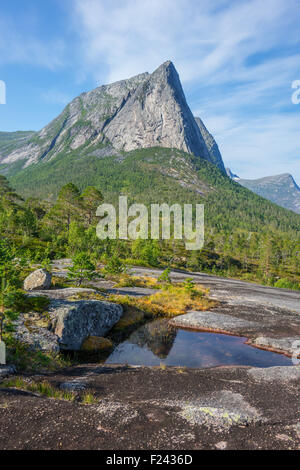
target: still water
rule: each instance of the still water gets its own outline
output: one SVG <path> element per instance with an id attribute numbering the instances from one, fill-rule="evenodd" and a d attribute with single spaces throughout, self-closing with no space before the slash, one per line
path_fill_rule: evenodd
<path id="1" fill-rule="evenodd" d="M 280 354 L 258 349 L 245 344 L 247 338 L 203 332 L 197 332 L 171 327 L 166 320 L 156 320 L 140 327 L 131 334 L 129 338 L 117 346 L 106 360 L 106 364 L 121 364 L 155 366 L 163 364 L 167 366 L 178 366 L 195 368 L 202 367 L 210 367 L 226 365 L 237 365 L 261 367 L 292 365 L 291 359 Z"/>

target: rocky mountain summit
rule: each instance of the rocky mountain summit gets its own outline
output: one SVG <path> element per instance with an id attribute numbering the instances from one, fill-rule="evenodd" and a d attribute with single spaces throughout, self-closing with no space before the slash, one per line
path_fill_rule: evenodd
<path id="1" fill-rule="evenodd" d="M 287 173 L 278 175 L 270 176 L 258 179 L 243 179 L 232 173 L 228 167 L 226 170 L 229 177 L 248 189 L 261 196 L 285 208 L 300 214 L 300 189 L 292 175 Z"/>
<path id="2" fill-rule="evenodd" d="M 85 155 L 107 156 L 142 148 L 157 147 L 175 148 L 207 160 L 215 164 L 225 173 L 224 165 L 217 144 L 200 119 L 193 116 L 185 97 L 178 74 L 172 62 L 167 61 L 151 74 L 145 73 L 108 85 L 101 86 L 74 99 L 59 116 L 39 132 L 12 136 L 12 145 L 6 145 L 9 138 L 6 134 L 3 146 L 0 138 L 0 164 L 9 166 L 18 162 L 18 168 L 25 167 L 37 162 L 50 160 L 61 154 L 71 153 L 78 149 Z"/>

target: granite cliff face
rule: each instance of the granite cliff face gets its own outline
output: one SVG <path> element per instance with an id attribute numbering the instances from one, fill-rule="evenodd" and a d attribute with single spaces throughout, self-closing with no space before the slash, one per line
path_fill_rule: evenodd
<path id="1" fill-rule="evenodd" d="M 220 168 L 224 174 L 226 172 L 221 154 L 218 146 L 214 138 L 207 129 L 203 122 L 199 117 L 195 117 L 195 120 L 200 130 L 202 137 L 204 141 L 210 157 L 210 161 Z"/>
<path id="2" fill-rule="evenodd" d="M 178 74 L 172 62 L 167 61 L 151 74 L 145 73 L 132 78 L 97 88 L 74 99 L 57 118 L 39 132 L 26 134 L 14 142 L 10 150 L 0 144 L 0 165 L 10 165 L 20 161 L 23 168 L 40 161 L 47 161 L 62 153 L 69 153 L 79 149 L 86 155 L 108 156 L 141 148 L 158 147 L 175 148 L 205 159 L 215 164 L 225 173 L 221 155 L 216 143 L 199 118 L 195 120 L 185 98 Z"/>
<path id="3" fill-rule="evenodd" d="M 300 189 L 291 175 L 287 173 L 279 175 L 271 176 L 253 180 L 240 178 L 232 173 L 229 168 L 227 171 L 227 175 L 243 186 L 257 194 L 285 208 L 300 214 Z"/>
<path id="4" fill-rule="evenodd" d="M 171 62 L 166 62 L 142 82 L 126 102 L 123 107 L 105 128 L 105 134 L 115 148 L 128 151 L 140 148 L 146 148 L 158 146 L 179 149 L 203 158 L 210 160 L 210 155 L 194 118 L 187 104 L 177 71 Z"/>

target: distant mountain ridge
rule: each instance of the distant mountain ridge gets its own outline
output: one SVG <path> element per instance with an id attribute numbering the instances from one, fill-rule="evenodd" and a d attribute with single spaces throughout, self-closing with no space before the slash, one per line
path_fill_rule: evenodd
<path id="1" fill-rule="evenodd" d="M 215 164 L 225 175 L 225 168 L 217 144 L 200 119 L 193 116 L 185 97 L 178 74 L 172 62 L 167 61 L 151 74 L 147 72 L 128 79 L 99 87 L 76 98 L 68 105 L 59 116 L 39 132 L 29 133 L 22 139 L 13 137 L 14 145 L 10 151 L 0 143 L 0 165 L 4 165 L 7 173 L 13 164 L 19 170 L 38 162 L 51 160 L 62 153 L 66 154 L 79 149 L 86 155 L 108 156 L 143 148 L 157 147 L 174 148 L 194 155 Z"/>
<path id="2" fill-rule="evenodd" d="M 278 175 L 270 176 L 258 179 L 243 179 L 233 174 L 228 167 L 226 170 L 229 177 L 248 189 L 261 196 L 279 205 L 280 206 L 300 214 L 300 189 L 292 175 L 287 173 Z"/>

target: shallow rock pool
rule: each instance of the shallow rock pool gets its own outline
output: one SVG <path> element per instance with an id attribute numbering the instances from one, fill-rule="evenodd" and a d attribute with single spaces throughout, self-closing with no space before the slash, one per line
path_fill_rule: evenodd
<path id="1" fill-rule="evenodd" d="M 189 367 L 194 368 L 235 365 L 259 367 L 284 366 L 292 365 L 292 360 L 286 356 L 272 352 L 261 350 L 246 344 L 247 338 L 212 333 L 191 331 L 173 327 L 165 320 L 156 320 L 140 327 L 136 330 L 123 342 L 118 345 L 106 360 L 106 364 L 121 364 L 155 366 L 159 365 Z"/>

